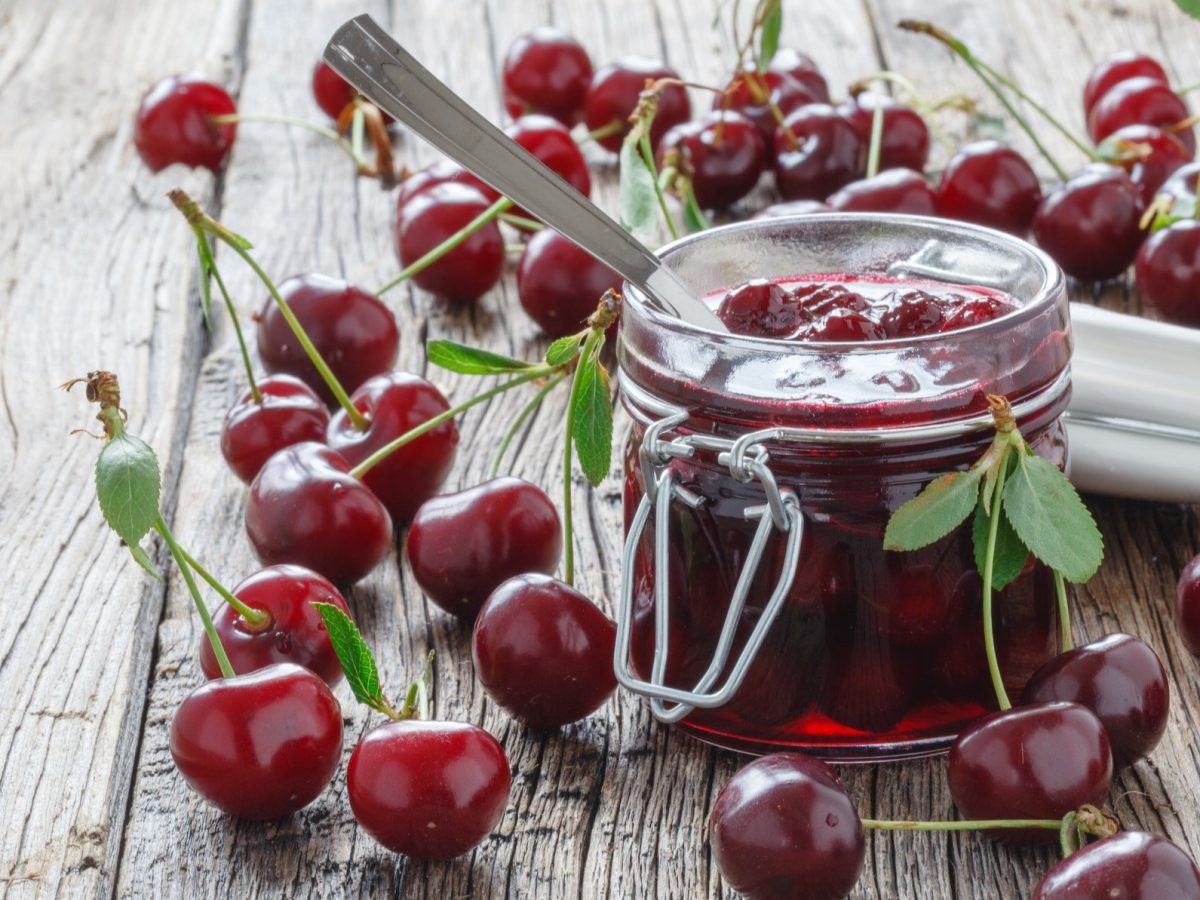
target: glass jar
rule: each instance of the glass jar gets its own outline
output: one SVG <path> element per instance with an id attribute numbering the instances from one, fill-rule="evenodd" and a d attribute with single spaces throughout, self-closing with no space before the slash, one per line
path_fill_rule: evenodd
<path id="1" fill-rule="evenodd" d="M 700 295 L 723 290 L 748 280 L 834 273 L 917 282 L 936 288 L 970 285 L 1006 292 L 1020 307 L 1002 318 L 950 333 L 865 343 L 802 343 L 703 331 L 661 311 L 627 284 L 618 347 L 622 403 L 633 421 L 626 445 L 624 495 L 626 533 L 616 666 L 621 684 L 651 698 L 655 715 L 713 744 L 751 753 L 795 748 L 829 758 L 864 761 L 928 755 L 944 749 L 964 726 L 995 707 L 982 643 L 981 594 L 969 524 L 919 552 L 887 552 L 881 542 L 890 514 L 934 478 L 970 466 L 994 435 L 985 396 L 1002 393 L 1013 404 L 1021 430 L 1036 452 L 1066 468 L 1066 442 L 1061 416 L 1068 399 L 1071 344 L 1064 276 L 1045 254 L 1012 236 L 964 224 L 917 217 L 839 214 L 743 222 L 685 238 L 664 249 L 662 256 Z M 1032 557 L 1018 578 L 993 600 L 999 664 L 1009 691 L 1018 692 L 1031 673 L 1056 653 L 1057 615 L 1052 574 Z"/>

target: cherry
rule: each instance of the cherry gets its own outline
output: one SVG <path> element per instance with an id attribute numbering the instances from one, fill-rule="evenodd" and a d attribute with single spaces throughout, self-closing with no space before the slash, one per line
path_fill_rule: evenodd
<path id="1" fill-rule="evenodd" d="M 231 815 L 254 820 L 267 820 L 289 815 L 311 803 L 329 783 L 342 756 L 343 724 L 339 704 L 324 681 L 307 669 L 287 662 L 238 676 L 210 681 L 188 694 L 170 721 L 170 753 L 187 783 L 213 805 Z"/>
<path id="2" fill-rule="evenodd" d="M 858 342 L 884 339 L 886 335 L 881 325 L 876 321 L 864 313 L 849 309 L 838 309 L 831 312 L 822 319 L 814 322 L 797 335 L 799 340 L 832 342 Z"/>
<path id="3" fill-rule="evenodd" d="M 257 403 L 248 388 L 227 412 L 222 426 L 221 451 L 231 470 L 244 482 L 251 482 L 270 456 L 282 448 L 304 441 L 323 441 L 330 416 L 320 397 L 302 381 L 289 375 L 273 375 L 256 381 L 262 401 Z"/>
<path id="4" fill-rule="evenodd" d="M 1200 221 L 1188 219 L 1177 222 L 1153 234 L 1139 250 L 1136 260 L 1137 284 L 1142 297 L 1167 320 L 1176 324 L 1194 326 L 1200 326 Z"/>
<path id="5" fill-rule="evenodd" d="M 831 207 L 822 201 L 807 199 L 786 201 L 768 205 L 751 216 L 752 219 L 764 219 L 796 216 L 831 211 Z"/>
<path id="6" fill-rule="evenodd" d="M 343 110 L 355 100 L 358 91 L 322 60 L 318 60 L 313 69 L 311 83 L 314 99 L 323 112 L 332 120 L 338 120 Z"/>
<path id="7" fill-rule="evenodd" d="M 1175 620 L 1184 644 L 1193 655 L 1200 657 L 1200 555 L 1190 561 L 1183 571 L 1178 582 L 1174 607 Z"/>
<path id="8" fill-rule="evenodd" d="M 1096 898 L 1118 898 L 1122 900 L 1157 900 L 1168 897 L 1177 900 L 1200 900 L 1200 870 L 1180 847 L 1163 837 L 1139 831 L 1127 831 L 1105 837 L 1074 852 L 1049 870 L 1034 889 L 1032 900 L 1092 900 Z"/>
<path id="9" fill-rule="evenodd" d="M 318 274 L 305 274 L 288 278 L 278 286 L 278 291 L 301 324 L 317 350 L 346 390 L 351 392 L 372 376 L 391 369 L 397 357 L 399 345 L 399 331 L 394 315 L 377 297 L 340 279 Z M 329 404 L 336 402 L 333 395 L 297 340 L 274 300 L 269 297 L 258 317 L 257 342 L 260 357 L 269 372 L 294 375 L 314 390 Z"/>
<path id="10" fill-rule="evenodd" d="M 448 159 L 443 159 L 413 173 L 403 181 L 397 194 L 396 207 L 397 216 L 408 201 L 432 187 L 449 182 L 462 184 L 476 189 L 492 203 L 501 195 L 492 187 L 456 162 Z"/>
<path id="11" fill-rule="evenodd" d="M 1155 126 L 1135 124 L 1117 130 L 1103 141 L 1098 149 L 1103 158 L 1125 169 L 1138 189 L 1143 206 L 1148 205 L 1163 184 L 1172 173 L 1191 161 L 1192 155 L 1175 136 Z"/>
<path id="12" fill-rule="evenodd" d="M 144 96 L 137 112 L 134 129 L 134 143 L 140 157 L 152 171 L 157 172 L 176 162 L 194 168 L 202 167 L 216 173 L 226 160 L 236 137 L 236 123 L 216 125 L 212 121 L 212 117 L 237 114 L 236 104 L 223 87 L 199 75 L 175 75 L 160 80 Z"/>
<path id="13" fill-rule="evenodd" d="M 1115 766 L 1127 765 L 1144 757 L 1158 744 L 1165 730 L 1169 709 L 1169 690 L 1166 673 L 1158 656 L 1148 644 L 1127 634 L 1115 633 L 1062 654 L 1037 670 L 1026 685 L 1022 699 L 1025 704 L 1065 701 L 1079 704 L 1091 710 L 1103 724 L 1108 736 Z"/>
<path id="14" fill-rule="evenodd" d="M 1085 114 L 1089 113 L 1100 99 L 1113 87 L 1119 83 L 1135 77 L 1147 77 L 1168 85 L 1169 80 L 1162 66 L 1152 58 L 1134 50 L 1123 50 L 1110 54 L 1094 66 L 1085 85 L 1083 95 L 1083 105 Z"/>
<path id="15" fill-rule="evenodd" d="M 935 196 L 921 173 L 903 168 L 882 171 L 874 176 L 851 182 L 829 196 L 826 201 L 832 209 L 840 211 L 905 213 L 916 215 L 935 215 Z"/>
<path id="16" fill-rule="evenodd" d="M 1108 792 L 1112 775 L 1112 755 L 1103 724 L 1089 709 L 1074 703 L 1054 702 L 990 713 L 960 733 L 950 750 L 947 762 L 948 788 L 962 816 L 968 819 L 1057 819 L 1085 804 L 1101 805 Z M 998 829 L 987 834 L 1014 845 L 1057 841 L 1057 832 L 1037 829 Z"/>
<path id="17" fill-rule="evenodd" d="M 327 443 L 354 467 L 390 442 L 450 408 L 446 399 L 434 385 L 417 376 L 400 371 L 376 376 L 363 383 L 351 398 L 352 404 L 370 420 L 366 430 L 357 429 L 343 410 L 336 411 L 330 422 L 327 433 Z M 407 523 L 422 504 L 437 492 L 452 468 L 459 438 L 457 427 L 451 419 L 396 450 L 366 473 L 362 480 L 383 503 L 395 524 Z"/>
<path id="18" fill-rule="evenodd" d="M 713 104 L 713 112 L 726 111 L 739 113 L 755 125 L 763 138 L 765 150 L 775 147 L 775 133 L 779 123 L 776 117 L 776 110 L 785 117 L 795 109 L 809 104 L 826 102 L 827 98 L 822 99 L 789 74 L 773 71 L 760 74 L 755 71 L 745 71 L 731 75 L 724 83 Z"/>
<path id="19" fill-rule="evenodd" d="M 785 74 L 800 82 L 809 92 L 817 102 L 828 103 L 830 99 L 827 83 L 814 60 L 806 54 L 792 47 L 779 47 L 768 66 L 768 71 Z"/>
<path id="20" fill-rule="evenodd" d="M 938 214 L 946 217 L 985 225 L 1019 235 L 1027 233 L 1041 198 L 1041 188 L 1037 177 L 1029 163 L 1015 151 L 995 141 L 981 141 L 964 146 L 948 161 L 936 194 Z"/>
<path id="21" fill-rule="evenodd" d="M 527 574 L 508 579 L 494 591 L 480 610 L 472 635 L 472 658 L 481 684 L 492 699 L 523 724 L 536 729 L 552 729 L 580 720 L 600 707 L 616 688 L 613 664 L 616 624 L 585 596 L 564 583 L 545 575 Z"/>
<path id="22" fill-rule="evenodd" d="M 1051 255 L 1067 274 L 1082 280 L 1098 281 L 1118 276 L 1132 263 L 1145 236 L 1140 224 L 1143 208 L 1139 192 L 1127 173 L 1113 166 L 1094 164 L 1085 167 L 1067 182 L 1050 193 L 1040 203 L 1032 224 L 1033 233 L 1039 245 Z"/>
<path id="23" fill-rule="evenodd" d="M 677 125 L 664 135 L 659 150 L 660 166 L 671 155 L 677 155 L 683 172 L 690 176 L 698 205 L 705 209 L 724 209 L 741 199 L 756 186 L 765 167 L 765 150 L 763 138 L 755 125 L 743 116 L 734 112 L 712 112 L 702 119 Z"/>
<path id="24" fill-rule="evenodd" d="M 397 254 L 402 266 L 408 266 L 453 236 L 492 205 L 485 194 L 467 185 L 450 182 L 432 186 L 414 196 L 398 209 L 394 232 Z M 486 293 L 501 279 L 505 260 L 504 242 L 497 222 L 488 223 L 458 246 L 412 277 L 422 289 L 458 302 L 471 302 Z"/>
<path id="25" fill-rule="evenodd" d="M 522 307 L 547 335 L 555 338 L 580 331 L 608 289 L 620 290 L 623 280 L 619 275 L 591 255 L 552 229 L 544 228 L 531 237 L 521 257 L 517 270 L 518 295 Z"/>
<path id="26" fill-rule="evenodd" d="M 314 571 L 296 565 L 277 565 L 256 572 L 233 589 L 233 594 L 247 606 L 268 612 L 271 618 L 261 628 L 255 629 L 228 604 L 222 604 L 213 615 L 213 622 L 234 670 L 240 674 L 262 669 L 277 663 L 294 663 L 312 671 L 332 687 L 341 680 L 343 672 L 330 641 L 324 622 L 313 603 L 318 602 L 336 605 L 349 615 L 350 611 L 342 595 L 331 582 Z M 210 680 L 222 676 L 211 644 L 206 635 L 200 642 L 200 662 L 203 673 Z"/>
<path id="27" fill-rule="evenodd" d="M 956 596 L 942 586 L 933 567 L 928 565 L 912 564 L 889 571 L 881 586 L 879 602 L 875 610 L 881 630 L 896 647 L 922 647 L 938 641 L 955 622 L 961 610 L 953 605 Z"/>
<path id="28" fill-rule="evenodd" d="M 858 730 L 869 732 L 883 732 L 895 725 L 904 715 L 916 697 L 918 682 L 918 672 L 914 661 L 907 656 L 891 650 L 885 641 L 874 635 L 864 634 L 850 645 L 835 648 L 830 652 L 831 661 L 819 703 L 821 710 L 833 720 Z"/>
<path id="29" fill-rule="evenodd" d="M 1197 208 L 1196 198 L 1198 181 L 1200 181 L 1200 162 L 1186 164 L 1172 173 L 1163 183 L 1157 193 L 1170 201 L 1172 214 L 1190 218 L 1195 216 Z"/>
<path id="30" fill-rule="evenodd" d="M 838 106 L 839 111 L 855 125 L 865 145 L 869 146 L 875 110 L 882 107 L 882 129 L 879 169 L 904 168 L 922 172 L 927 161 L 930 142 L 929 130 L 923 118 L 913 109 L 886 95 L 864 92 Z"/>
<path id="31" fill-rule="evenodd" d="M 615 122 L 622 122 L 622 129 L 597 140 L 600 145 L 613 152 L 618 152 L 624 137 L 631 128 L 628 122 L 648 81 L 652 82 L 662 79 L 679 79 L 678 73 L 661 62 L 643 57 L 627 56 L 596 71 L 589 86 L 585 100 L 585 120 L 588 130 L 594 131 L 611 126 Z M 655 149 L 663 135 L 672 127 L 690 118 L 691 110 L 686 89 L 680 84 L 667 84 L 662 90 L 650 131 L 651 146 Z"/>
<path id="32" fill-rule="evenodd" d="M 943 332 L 957 331 L 993 320 L 1011 311 L 1012 307 L 995 297 L 984 296 L 967 300 L 950 309 L 939 330 Z"/>
<path id="33" fill-rule="evenodd" d="M 947 318 L 947 311 L 940 299 L 915 289 L 900 292 L 888 306 L 887 310 L 880 316 L 880 324 L 888 337 L 904 337 L 935 333 L 942 330 L 941 326 Z"/>
<path id="34" fill-rule="evenodd" d="M 246 531 L 259 560 L 268 565 L 287 563 L 302 565 L 318 572 L 336 584 L 352 584 L 368 574 L 383 558 L 392 544 L 392 524 L 384 505 L 361 481 L 348 474 L 352 466 L 343 456 L 321 443 L 305 442 L 282 449 L 269 459 L 252 483 L 245 513 Z"/>
<path id="35" fill-rule="evenodd" d="M 1088 131 L 1093 140 L 1098 142 L 1125 126 L 1134 124 L 1153 125 L 1172 132 L 1192 154 L 1196 149 L 1194 133 L 1190 127 L 1177 131 L 1171 130 L 1172 126 L 1188 118 L 1189 112 L 1185 103 L 1167 84 L 1154 78 L 1142 76 L 1123 80 L 1112 87 L 1098 100 L 1088 114 Z"/>
<path id="36" fill-rule="evenodd" d="M 796 333 L 799 328 L 811 320 L 811 316 L 793 294 L 777 283 L 766 279 L 754 279 L 729 291 L 724 297 L 717 311 L 718 316 L 733 333 L 771 337 L 785 337 Z"/>
<path id="37" fill-rule="evenodd" d="M 866 146 L 851 122 L 831 106 L 823 104 L 808 104 L 794 110 L 776 132 L 774 166 L 778 188 L 784 199 L 823 199 L 861 174 L 865 160 Z"/>
<path id="38" fill-rule="evenodd" d="M 588 166 L 578 144 L 564 125 L 549 116 L 530 114 L 518 119 L 504 130 L 508 136 L 585 196 L 590 195 L 591 181 Z M 532 217 L 529 213 L 520 207 L 514 207 L 512 211 L 516 216 Z"/>
<path id="39" fill-rule="evenodd" d="M 571 36 L 556 28 L 544 26 L 518 37 L 509 49 L 503 62 L 502 75 L 505 107 L 514 119 L 530 111 L 551 116 L 568 126 L 579 120 L 593 72 L 591 60 L 583 47 Z"/>
<path id="40" fill-rule="evenodd" d="M 515 576 L 529 572 L 553 573 L 562 551 L 561 521 L 552 502 L 540 488 L 524 480 L 502 476 L 456 493 L 433 497 L 417 510 L 408 534 L 406 547 L 413 574 L 424 593 L 441 608 L 468 621 L 473 621 L 487 598 L 502 583 Z"/>
<path id="41" fill-rule="evenodd" d="M 508 761 L 502 747 L 491 734 L 475 726 L 461 723 L 403 720 L 386 723 L 371 730 L 354 749 L 347 770 L 347 790 L 354 817 L 375 840 L 392 851 L 420 859 L 448 859 L 463 854 L 481 842 L 499 822 L 508 801 L 511 783 Z"/>
<path id="42" fill-rule="evenodd" d="M 865 847 L 860 819 L 839 778 L 825 762 L 802 754 L 786 752 L 767 755 L 741 768 L 720 791 L 710 817 L 710 839 L 713 855 L 724 880 L 736 891 L 753 900 L 844 898 L 851 892 L 857 882 L 864 861 Z"/>

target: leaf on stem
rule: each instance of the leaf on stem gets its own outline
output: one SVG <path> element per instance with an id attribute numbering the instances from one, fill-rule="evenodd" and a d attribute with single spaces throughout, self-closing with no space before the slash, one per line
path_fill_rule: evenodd
<path id="1" fill-rule="evenodd" d="M 1008 518 L 1019 537 L 1036 557 L 1074 583 L 1085 583 L 1095 574 L 1103 559 L 1103 541 L 1094 520 L 1073 486 L 1060 469 L 1051 462 L 1036 455 L 1020 455 L 1005 487 L 1003 503 Z"/>
<path id="2" fill-rule="evenodd" d="M 916 496 L 904 504 L 891 516 L 885 531 L 884 547 L 887 551 L 915 550 L 933 543 L 948 534 L 970 516 L 977 502 L 979 482 L 984 473 L 982 469 L 971 470 L 944 475 L 931 482 Z"/>
<path id="3" fill-rule="evenodd" d="M 557 367 L 564 365 L 574 359 L 580 351 L 583 334 L 577 333 L 556 339 L 548 347 L 545 356 L 546 364 Z"/>
<path id="4" fill-rule="evenodd" d="M 766 72 L 769 64 L 775 55 L 778 49 L 780 34 L 783 22 L 782 0 L 761 0 L 761 4 L 768 6 L 762 18 L 759 34 L 758 71 L 761 74 Z"/>
<path id="5" fill-rule="evenodd" d="M 211 302 L 212 298 L 211 283 L 214 262 L 208 240 L 202 232 L 196 232 L 197 248 L 200 265 L 200 297 L 204 322 L 206 329 L 211 331 Z"/>
<path id="6" fill-rule="evenodd" d="M 571 400 L 573 421 L 572 425 L 573 437 L 580 468 L 593 486 L 598 486 L 607 475 L 611 465 L 613 422 L 609 374 L 597 357 L 602 342 L 596 344 L 595 351 L 582 358 L 576 371 Z"/>
<path id="7" fill-rule="evenodd" d="M 386 712 L 389 707 L 382 693 L 377 667 L 371 651 L 352 619 L 339 607 L 329 603 L 312 602 L 321 616 L 329 635 L 331 644 L 339 660 L 348 683 L 356 699 L 369 707 Z"/>
<path id="8" fill-rule="evenodd" d="M 619 193 L 618 204 L 620 224 L 642 243 L 653 243 L 657 236 L 657 190 L 655 177 L 639 151 L 636 127 L 622 144 L 619 156 Z"/>
<path id="9" fill-rule="evenodd" d="M 1030 552 L 1016 533 L 1003 510 L 1001 508 L 993 559 L 992 584 L 994 590 L 1003 590 L 1021 573 Z M 991 519 L 981 499 L 976 507 L 972 525 L 972 534 L 976 567 L 982 577 L 985 569 L 987 546 Z"/>
<path id="10" fill-rule="evenodd" d="M 448 340 L 429 340 L 427 344 L 427 358 L 430 363 L 461 374 L 476 375 L 501 374 L 526 370 L 534 365 L 527 362 Z"/>
<path id="11" fill-rule="evenodd" d="M 103 515 L 110 526 L 130 548 L 136 560 L 145 567 L 149 561 L 137 546 L 157 521 L 161 482 L 159 466 L 153 448 L 135 436 L 121 433 L 113 436 L 105 445 L 98 457 L 95 472 L 98 499 Z"/>
<path id="12" fill-rule="evenodd" d="M 1195 19 L 1200 19 L 1200 0 L 1174 0 L 1181 11 Z"/>

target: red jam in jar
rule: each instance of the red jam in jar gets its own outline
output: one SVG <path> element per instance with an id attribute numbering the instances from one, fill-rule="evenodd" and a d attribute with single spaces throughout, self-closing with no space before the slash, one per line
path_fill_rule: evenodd
<path id="1" fill-rule="evenodd" d="M 890 515 L 934 477 L 970 466 L 992 439 L 985 395 L 1007 395 L 1034 450 L 1065 468 L 1067 447 L 1060 417 L 1068 400 L 1070 337 L 1064 278 L 1045 255 L 1015 238 L 971 226 L 907 216 L 836 215 L 753 221 L 706 232 L 670 245 L 663 258 L 716 309 L 733 334 L 701 331 L 663 312 L 628 285 L 619 346 L 622 400 L 633 422 L 626 445 L 624 494 L 627 541 L 619 615 L 617 674 L 624 685 L 651 698 L 657 716 L 710 743 L 749 752 L 797 749 L 851 761 L 925 755 L 943 750 L 962 728 L 994 706 L 982 641 L 981 587 L 966 526 L 919 552 L 884 552 L 882 535 Z M 1011 693 L 1056 652 L 1057 616 L 1052 575 L 1034 560 L 994 601 L 999 665 Z"/>

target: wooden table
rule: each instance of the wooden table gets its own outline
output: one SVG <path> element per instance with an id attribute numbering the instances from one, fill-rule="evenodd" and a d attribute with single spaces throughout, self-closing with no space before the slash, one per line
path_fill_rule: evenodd
<path id="1" fill-rule="evenodd" d="M 714 29 L 717 0 L 398 0 L 214 0 L 213 4 L 116 0 L 71 4 L 10 0 L 0 14 L 0 121 L 5 122 L 0 200 L 0 472 L 0 585 L 0 890 L 7 896 L 237 897 L 258 896 L 553 897 L 684 898 L 727 896 L 704 839 L 708 806 L 741 760 L 658 726 L 640 699 L 619 693 L 598 714 L 551 737 L 525 733 L 489 702 L 472 677 L 467 631 L 424 600 L 398 555 L 358 586 L 349 598 L 394 694 L 415 674 L 430 646 L 438 652 L 436 705 L 440 715 L 482 724 L 504 742 L 514 770 L 511 803 L 496 833 L 470 855 L 448 863 L 418 863 L 387 853 L 356 828 L 344 796 L 344 773 L 314 804 L 288 821 L 246 825 L 217 814 L 186 788 L 166 750 L 172 709 L 201 681 L 194 657 L 200 628 L 176 571 L 159 584 L 134 567 L 100 517 L 90 473 L 98 445 L 67 431 L 88 424 L 94 410 L 51 389 L 68 378 L 102 366 L 121 374 L 132 430 L 151 442 L 165 464 L 164 507 L 182 541 L 231 583 L 256 568 L 241 525 L 245 488 L 224 468 L 217 441 L 223 414 L 243 384 L 231 331 L 220 313 L 210 335 L 200 321 L 191 235 L 163 194 L 180 185 L 257 245 L 260 263 L 275 276 L 321 270 L 372 287 L 393 275 L 392 196 L 354 178 L 337 149 L 304 131 L 246 124 L 223 176 L 172 169 L 154 177 L 141 166 L 130 143 L 133 111 L 144 88 L 165 73 L 198 68 L 233 86 L 243 111 L 319 116 L 308 92 L 309 67 L 337 23 L 366 8 L 472 103 L 498 116 L 497 63 L 514 36 L 549 20 L 580 36 L 599 64 L 629 51 L 665 57 L 691 79 L 712 83 L 733 63 L 727 9 Z M 1082 129 L 1079 90 L 1093 60 L 1129 45 L 1160 55 L 1178 85 L 1200 80 L 1199 28 L 1165 0 L 953 2 L 949 0 L 788 0 L 784 39 L 814 54 L 836 89 L 883 66 L 903 72 L 932 97 L 961 90 L 997 110 L 967 69 L 927 39 L 899 33 L 892 23 L 912 15 L 942 23 L 1038 95 L 1073 128 Z M 1117 778 L 1111 804 L 1124 823 L 1166 834 L 1200 857 L 1197 663 L 1184 651 L 1169 618 L 1178 571 L 1200 546 L 1194 508 L 1089 498 L 1108 542 L 1104 569 L 1074 596 L 1078 635 L 1130 630 L 1154 644 L 1172 673 L 1175 696 L 1168 734 L 1152 757 Z M 1052 860 L 1050 852 L 1011 852 L 975 837 L 875 834 L 856 897 L 1022 897 Z M 400 368 L 431 376 L 452 399 L 468 397 L 478 382 L 425 368 L 424 339 L 447 336 L 533 359 L 544 343 L 519 309 L 511 276 L 470 311 L 453 310 L 406 286 L 386 296 L 404 329 Z M 864 816 L 939 817 L 952 813 L 940 760 L 842 770 Z M 576 479 L 581 585 L 607 605 L 616 587 L 621 495 L 615 475 L 595 492 Z M 494 437 L 524 401 L 512 393 L 466 415 L 453 487 L 482 479 Z M 549 486 L 559 483 L 562 396 L 547 403 L 518 449 L 516 473 Z M 264 291 L 230 254 L 221 254 L 234 296 L 247 313 L 259 307 Z M 342 690 L 349 748 L 374 719 Z M 613 163 L 596 152 L 598 198 L 611 208 L 616 195 Z M 1096 297 L 1109 306 L 1138 312 L 1137 295 L 1118 284 Z M 434 158 L 415 138 L 403 137 L 397 150 L 411 166 Z M 1073 166 L 1080 161 L 1045 127 L 1048 144 Z"/>

